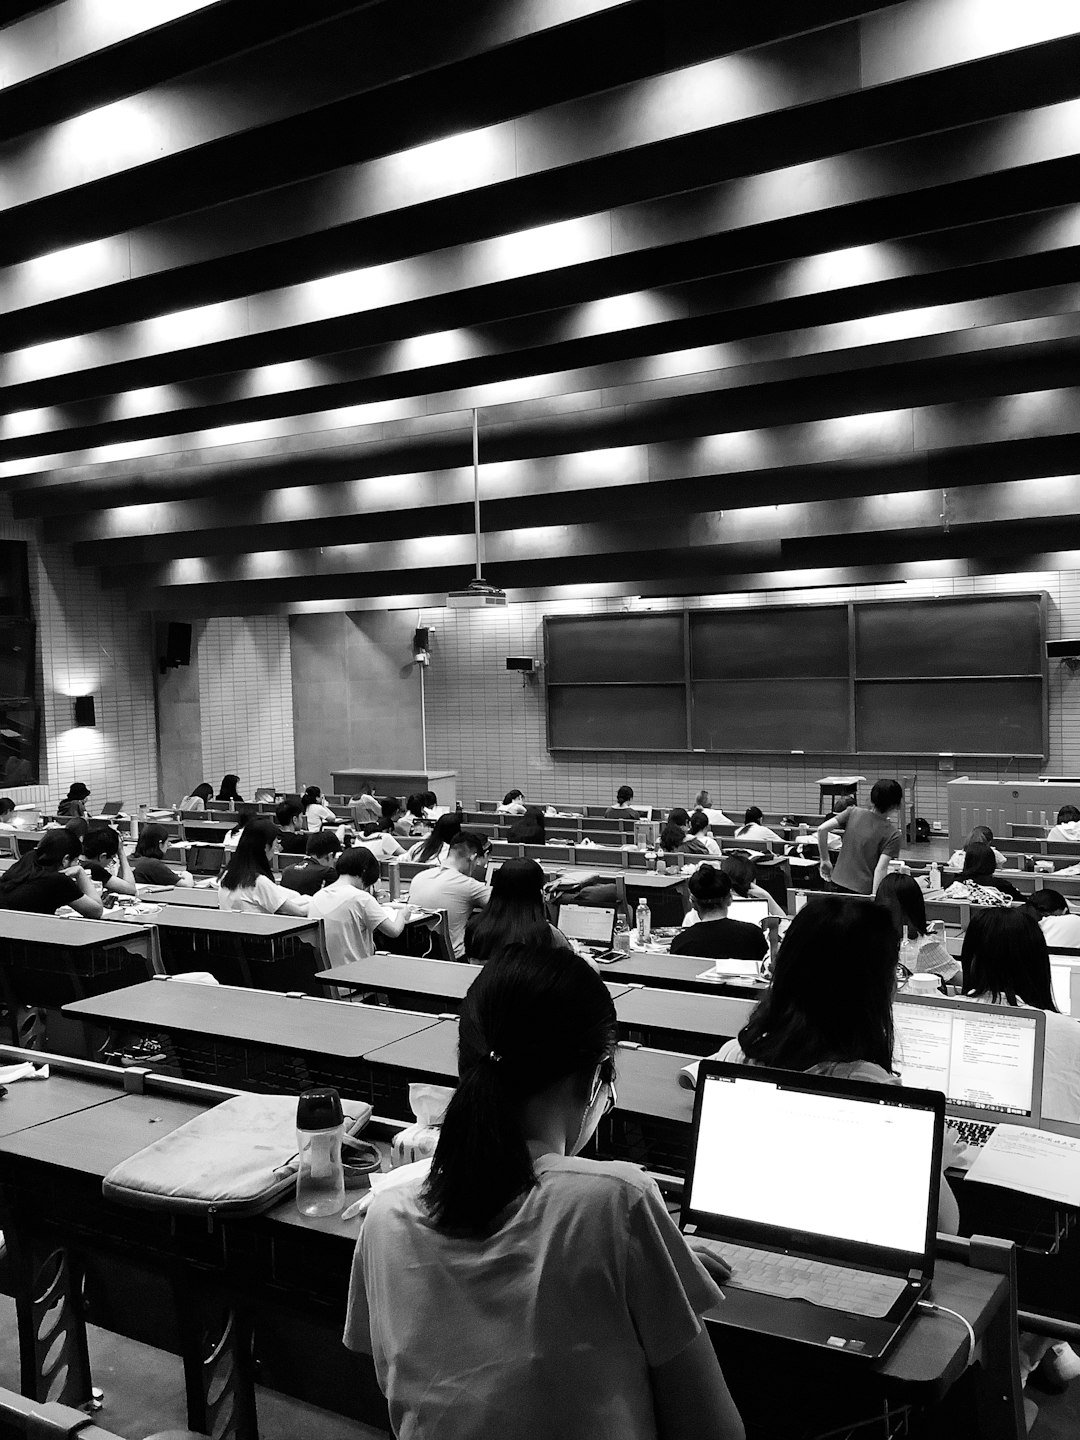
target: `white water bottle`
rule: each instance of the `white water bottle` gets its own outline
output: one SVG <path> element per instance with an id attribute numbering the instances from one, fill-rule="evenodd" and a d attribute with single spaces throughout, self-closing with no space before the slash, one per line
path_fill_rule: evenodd
<path id="1" fill-rule="evenodd" d="M 648 944 L 651 937 L 651 912 L 645 898 L 641 895 L 636 908 L 636 917 L 637 939 L 638 946 L 643 948 Z"/>
<path id="2" fill-rule="evenodd" d="M 324 1087 L 307 1090 L 299 1096 L 297 1111 L 297 1143 L 299 1162 L 296 1180 L 296 1203 L 300 1214 L 311 1217 L 335 1215 L 342 1210 L 345 1200 L 344 1172 L 342 1158 L 344 1120 L 340 1097 L 336 1089 Z"/>
<path id="3" fill-rule="evenodd" d="M 928 878 L 929 884 L 928 888 L 933 891 L 938 890 L 942 888 L 942 878 L 941 871 L 936 861 L 930 865 Z"/>
<path id="4" fill-rule="evenodd" d="M 629 955 L 630 945 L 630 937 L 629 926 L 623 908 L 620 906 L 614 929 L 613 942 L 613 949 Z"/>

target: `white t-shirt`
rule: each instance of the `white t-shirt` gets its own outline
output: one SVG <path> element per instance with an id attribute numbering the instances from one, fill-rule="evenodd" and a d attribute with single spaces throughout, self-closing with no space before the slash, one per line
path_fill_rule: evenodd
<path id="1" fill-rule="evenodd" d="M 764 825 L 757 823 L 752 823 L 739 827 L 736 832 L 735 839 L 743 839 L 758 842 L 781 841 L 782 837 Z"/>
<path id="2" fill-rule="evenodd" d="M 395 910 L 382 905 L 370 892 L 359 889 L 346 878 L 339 878 L 312 896 L 308 911 L 309 917 L 323 919 L 327 949 L 332 965 L 339 965 L 371 956 L 376 949 L 372 932 L 384 921 L 395 918 Z"/>
<path id="3" fill-rule="evenodd" d="M 389 859 L 405 854 L 404 848 L 390 832 L 379 832 L 371 835 L 357 837 L 356 843 L 370 849 L 380 861 Z"/>
<path id="4" fill-rule="evenodd" d="M 305 827 L 310 833 L 321 830 L 324 824 L 334 826 L 340 823 L 339 819 L 331 809 L 322 803 L 315 802 L 307 806 L 304 813 Z"/>
<path id="5" fill-rule="evenodd" d="M 256 913 L 275 914 L 289 901 L 306 912 L 309 898 L 274 882 L 263 875 L 258 875 L 253 885 L 231 889 L 221 886 L 218 891 L 219 910 L 228 911 L 239 911 L 245 913 Z"/>
<path id="6" fill-rule="evenodd" d="M 181 812 L 204 812 L 206 808 L 203 799 L 199 796 L 184 796 L 179 805 Z"/>
<path id="7" fill-rule="evenodd" d="M 351 1348 L 372 1353 L 379 1382 L 389 1401 L 391 1424 L 399 1440 L 657 1440 L 649 1371 L 681 1354 L 701 1331 L 700 1315 L 722 1297 L 669 1216 L 654 1182 L 631 1164 L 548 1155 L 535 1162 L 538 1184 L 511 1207 L 496 1234 L 481 1240 L 448 1235 L 434 1228 L 419 1199 L 422 1178 L 380 1192 L 370 1207 L 355 1250 L 344 1341 Z"/>
<path id="8" fill-rule="evenodd" d="M 710 825 L 726 825 L 737 824 L 721 810 L 716 808 L 702 807 L 687 807 L 692 816 L 696 809 L 702 809 L 709 821 Z"/>
<path id="9" fill-rule="evenodd" d="M 1075 842 L 1080 841 L 1080 822 L 1074 821 L 1058 822 L 1049 832 L 1047 838 L 1053 841 Z"/>
<path id="10" fill-rule="evenodd" d="M 456 958 L 463 958 L 465 926 L 473 912 L 487 905 L 491 892 L 489 886 L 449 866 L 420 871 L 410 882 L 409 899 L 412 905 L 423 909 L 447 911 L 451 943 Z"/>
<path id="11" fill-rule="evenodd" d="M 1047 916 L 1039 922 L 1050 950 L 1061 948 L 1069 949 L 1080 948 L 1080 916 L 1071 913 Z"/>

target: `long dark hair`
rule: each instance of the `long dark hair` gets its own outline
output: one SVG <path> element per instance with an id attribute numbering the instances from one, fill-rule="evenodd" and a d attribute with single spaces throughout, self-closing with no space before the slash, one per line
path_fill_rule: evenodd
<path id="1" fill-rule="evenodd" d="M 0 878 L 0 895 L 17 884 L 48 874 L 54 873 L 77 859 L 81 850 L 81 839 L 73 830 L 63 827 L 48 830 L 34 849 L 11 866 Z"/>
<path id="2" fill-rule="evenodd" d="M 234 774 L 226 774 L 222 780 L 217 799 L 220 800 L 240 802 L 244 798 L 239 795 L 237 788 L 239 777 Z"/>
<path id="3" fill-rule="evenodd" d="M 169 837 L 168 831 L 163 826 L 155 824 L 148 824 L 140 828 L 134 853 L 135 859 L 140 857 L 162 859 L 162 848 L 164 843 Z"/>
<path id="4" fill-rule="evenodd" d="M 964 995 L 985 996 L 995 1003 L 1024 1003 L 1046 1011 L 1058 1011 L 1053 995 L 1048 945 L 1038 922 L 1025 907 L 1004 909 L 985 909 L 973 912 L 964 936 L 961 957 Z"/>
<path id="5" fill-rule="evenodd" d="M 770 988 L 739 1035 L 739 1044 L 747 1058 L 761 1064 L 801 1072 L 823 1063 L 867 1061 L 891 1071 L 894 1039 L 892 1011 L 899 941 L 888 911 L 873 903 L 831 897 L 812 900 L 794 917 L 777 954 Z"/>
<path id="6" fill-rule="evenodd" d="M 526 1101 L 569 1076 L 581 1076 L 584 1083 L 599 1065 L 608 1068 L 604 1078 L 614 1078 L 612 1061 L 617 1037 L 615 1008 L 608 989 L 588 962 L 570 951 L 553 965 L 549 948 L 514 944 L 505 951 L 497 964 L 486 966 L 467 992 L 460 1013 L 458 1053 L 459 1084 L 448 1106 L 422 1198 L 436 1226 L 447 1231 L 478 1235 L 488 1233 L 500 1211 L 538 1182 L 519 1118 Z"/>
<path id="7" fill-rule="evenodd" d="M 965 848 L 963 868 L 960 877 L 961 881 L 987 879 L 993 876 L 996 866 L 996 861 L 992 847 L 984 842 L 978 841 L 969 841 Z"/>
<path id="8" fill-rule="evenodd" d="M 733 889 L 731 878 L 718 867 L 708 863 L 702 863 L 689 881 L 689 891 L 703 910 L 722 909 L 730 900 Z"/>
<path id="9" fill-rule="evenodd" d="M 237 845 L 220 881 L 221 887 L 231 890 L 252 886 L 260 875 L 273 880 L 273 873 L 266 855 L 266 850 L 278 837 L 278 827 L 268 819 L 262 818 L 249 823 L 238 838 Z"/>
<path id="10" fill-rule="evenodd" d="M 322 794 L 321 788 L 316 785 L 311 785 L 306 788 L 301 798 L 300 803 L 302 810 L 306 810 L 310 805 L 317 803 L 321 800 Z"/>
<path id="11" fill-rule="evenodd" d="M 487 906 L 470 925 L 467 936 L 467 958 L 474 960 L 486 960 L 509 944 L 523 942 L 536 925 L 546 923 L 542 892 L 544 873 L 540 865 L 531 859 L 507 859 L 493 874 L 491 884 L 491 898 Z"/>
<path id="12" fill-rule="evenodd" d="M 213 797 L 213 788 L 211 784 L 207 782 L 202 782 L 189 793 L 192 798 L 196 797 L 200 798 L 205 802 L 209 802 Z"/>
<path id="13" fill-rule="evenodd" d="M 902 874 L 887 874 L 882 880 L 874 898 L 889 911 L 898 934 L 901 938 L 907 930 L 914 930 L 918 936 L 924 936 L 929 932 L 923 893 L 916 881 L 910 875 Z"/>
<path id="14" fill-rule="evenodd" d="M 449 845 L 461 829 L 461 820 L 457 813 L 447 813 L 437 819 L 430 834 L 423 843 L 416 857 L 419 861 L 425 862 L 437 856 L 444 845 Z"/>
<path id="15" fill-rule="evenodd" d="M 753 863 L 742 855 L 727 853 L 722 856 L 720 868 L 729 878 L 734 894 L 740 898 L 748 898 L 751 886 L 755 883 L 756 875 Z"/>
<path id="16" fill-rule="evenodd" d="M 546 818 L 542 808 L 535 806 L 527 806 L 524 814 L 516 818 L 508 828 L 507 837 L 509 841 L 530 844 L 546 844 Z"/>
<path id="17" fill-rule="evenodd" d="M 674 851 L 684 844 L 686 837 L 685 831 L 690 826 L 690 817 L 687 811 L 681 807 L 675 807 L 669 813 L 659 839 L 660 849 L 667 851 Z"/>

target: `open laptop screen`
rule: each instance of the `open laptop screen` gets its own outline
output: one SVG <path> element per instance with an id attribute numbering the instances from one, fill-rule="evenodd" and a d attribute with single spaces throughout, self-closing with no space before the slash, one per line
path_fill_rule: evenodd
<path id="1" fill-rule="evenodd" d="M 1058 1009 L 1063 1014 L 1072 1015 L 1071 983 L 1074 966 L 1069 963 L 1056 961 L 1051 954 L 1051 976 L 1053 996 Z"/>
<path id="2" fill-rule="evenodd" d="M 1035 1012 L 1009 1007 L 991 1007 L 941 999 L 898 996 L 894 1005 L 894 1064 L 904 1084 L 941 1091 L 951 1107 L 982 1114 L 983 1119 L 994 1119 L 994 1112 L 1022 1123 L 1039 1117 L 1040 1101 L 1035 1082 L 1039 1017 Z"/>
<path id="3" fill-rule="evenodd" d="M 754 899 L 734 899 L 730 902 L 728 915 L 730 919 L 757 925 L 769 915 L 768 902 Z"/>
<path id="4" fill-rule="evenodd" d="M 861 1091 L 858 1097 L 805 1086 L 819 1077 L 793 1076 L 775 1084 L 763 1078 L 780 1074 L 740 1066 L 741 1074 L 710 1075 L 705 1061 L 698 1087 L 698 1112 L 687 1211 L 702 1229 L 738 1239 L 766 1226 L 782 1244 L 805 1249 L 807 1240 L 821 1241 L 820 1252 L 856 1256 L 866 1248 L 922 1258 L 927 1246 L 929 1207 L 937 1203 L 935 1111 L 927 1096 L 908 1097 L 900 1087 L 868 1084 L 835 1088 Z"/>
<path id="5" fill-rule="evenodd" d="M 574 939 L 587 944 L 610 946 L 613 939 L 615 912 L 611 907 L 584 906 L 570 903 L 559 906 L 558 928 L 569 939 Z"/>

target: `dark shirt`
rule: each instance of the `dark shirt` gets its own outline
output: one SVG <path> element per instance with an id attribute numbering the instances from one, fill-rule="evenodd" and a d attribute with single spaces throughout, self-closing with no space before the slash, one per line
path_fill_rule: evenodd
<path id="1" fill-rule="evenodd" d="M 145 856 L 137 856 L 132 861 L 133 877 L 137 883 L 173 886 L 179 883 L 179 874 L 162 860 Z"/>
<path id="2" fill-rule="evenodd" d="M 280 829 L 279 833 L 281 854 L 305 855 L 308 836 L 307 831 L 298 831 L 290 829 Z"/>
<path id="3" fill-rule="evenodd" d="M 0 887 L 0 908 L 43 914 L 52 914 L 63 905 L 69 905 L 80 898 L 83 893 L 76 881 L 67 875 L 56 873 L 30 877 L 9 887 Z"/>
<path id="4" fill-rule="evenodd" d="M 306 858 L 299 863 L 289 867 L 283 871 L 280 882 L 283 886 L 303 895 L 313 895 L 327 884 L 336 879 L 337 873 L 334 864 L 326 864 L 316 859 Z"/>
<path id="5" fill-rule="evenodd" d="M 86 814 L 86 807 L 83 801 L 70 798 L 65 798 L 58 803 L 57 810 L 58 817 L 75 818 L 83 818 Z"/>
<path id="6" fill-rule="evenodd" d="M 628 806 L 612 806 L 607 808 L 604 818 L 624 818 L 636 820 L 640 818 L 640 813 L 636 810 Z"/>
<path id="7" fill-rule="evenodd" d="M 671 941 L 670 953 L 713 958 L 763 959 L 767 951 L 767 942 L 763 931 L 755 925 L 727 918 L 703 921 L 678 932 Z"/>

